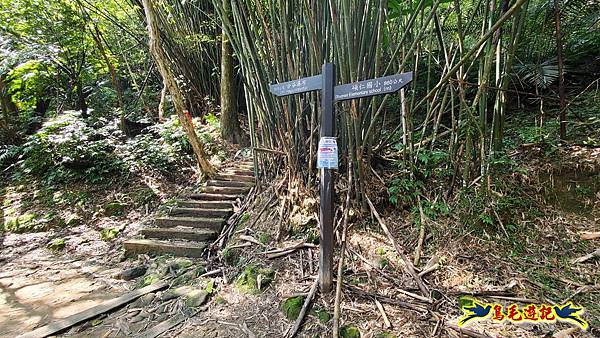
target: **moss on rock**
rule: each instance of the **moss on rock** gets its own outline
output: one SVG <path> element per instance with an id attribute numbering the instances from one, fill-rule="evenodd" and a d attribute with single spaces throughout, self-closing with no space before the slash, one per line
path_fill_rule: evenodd
<path id="1" fill-rule="evenodd" d="M 282 304 L 282 310 L 287 319 L 296 320 L 299 315 L 305 300 L 305 297 L 301 296 L 297 296 L 295 297 L 291 297 L 285 300 Z"/>
<path id="2" fill-rule="evenodd" d="M 267 287 L 272 282 L 275 273 L 272 269 L 264 268 L 259 268 L 255 265 L 248 265 L 244 270 L 237 279 L 235 283 L 236 286 L 240 291 L 251 294 L 258 294 Z"/>
<path id="3" fill-rule="evenodd" d="M 360 330 L 355 326 L 350 325 L 346 325 L 346 326 L 341 327 L 339 333 L 340 337 L 345 338 L 360 338 L 361 336 Z"/>

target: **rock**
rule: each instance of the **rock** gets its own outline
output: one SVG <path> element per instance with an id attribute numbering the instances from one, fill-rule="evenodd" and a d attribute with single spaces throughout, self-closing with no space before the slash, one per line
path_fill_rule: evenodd
<path id="1" fill-rule="evenodd" d="M 122 279 L 127 281 L 135 279 L 142 276 L 146 273 L 147 269 L 147 266 L 143 265 L 145 266 L 139 266 L 122 271 L 119 276 L 121 280 Z"/>
<path id="2" fill-rule="evenodd" d="M 65 224 L 67 227 L 71 227 L 82 224 L 83 220 L 79 215 L 75 214 L 70 214 L 72 215 L 68 215 L 64 220 Z"/>
<path id="3" fill-rule="evenodd" d="M 119 202 L 109 202 L 104 205 L 104 212 L 105 216 L 122 216 L 124 213 L 125 209 L 127 205 Z"/>
<path id="4" fill-rule="evenodd" d="M 244 270 L 237 279 L 235 283 L 236 286 L 240 291 L 251 294 L 258 294 L 267 287 L 273 281 L 275 274 L 274 270 L 267 268 L 259 268 L 254 265 L 248 265 Z"/>
<path id="5" fill-rule="evenodd" d="M 144 294 L 141 298 L 140 296 L 139 302 L 140 304 L 146 306 L 152 303 L 153 300 L 155 299 L 156 295 L 155 293 L 149 293 L 145 295 Z"/>
<path id="6" fill-rule="evenodd" d="M 59 251 L 65 248 L 65 239 L 61 238 L 57 238 L 59 239 L 55 239 L 47 245 L 47 248 L 51 250 L 52 251 Z"/>
<path id="7" fill-rule="evenodd" d="M 194 290 L 186 294 L 186 299 L 185 304 L 189 307 L 194 307 L 192 308 L 198 307 L 202 305 L 207 301 L 209 293 L 204 290 Z"/>
<path id="8" fill-rule="evenodd" d="M 186 271 L 188 272 L 182 274 L 174 279 L 172 285 L 180 285 L 185 284 L 191 281 L 197 277 L 197 275 L 195 271 Z"/>
<path id="9" fill-rule="evenodd" d="M 193 288 L 189 286 L 183 286 L 178 288 L 170 290 L 165 291 L 160 298 L 162 302 L 166 301 L 186 295 L 194 291 L 194 288 Z"/>

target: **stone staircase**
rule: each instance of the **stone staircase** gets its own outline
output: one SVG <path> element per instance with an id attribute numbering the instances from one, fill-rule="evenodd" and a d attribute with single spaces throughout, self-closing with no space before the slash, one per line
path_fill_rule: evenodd
<path id="1" fill-rule="evenodd" d="M 177 201 L 177 206 L 172 208 L 167 217 L 159 217 L 155 219 L 154 226 L 140 231 L 145 239 L 131 239 L 124 242 L 125 251 L 128 256 L 144 253 L 151 254 L 170 254 L 176 256 L 200 257 L 208 242 L 217 238 L 228 217 L 233 213 L 233 202 L 238 198 L 242 198 L 249 192 L 255 181 L 252 162 L 238 162 L 234 167 L 228 168 L 211 180 L 202 188 L 202 192 L 188 195 L 185 199 Z"/>

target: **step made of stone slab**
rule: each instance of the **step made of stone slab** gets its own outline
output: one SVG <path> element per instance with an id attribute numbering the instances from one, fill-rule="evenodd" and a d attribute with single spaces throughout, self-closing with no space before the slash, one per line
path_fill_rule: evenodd
<path id="1" fill-rule="evenodd" d="M 223 172 L 226 174 L 231 174 L 243 176 L 249 176 L 253 177 L 254 176 L 254 172 L 250 170 L 237 169 L 233 169 L 229 168 L 231 169 L 227 169 Z"/>
<path id="2" fill-rule="evenodd" d="M 217 180 L 227 181 L 246 182 L 255 182 L 255 178 L 252 176 L 239 175 L 231 174 L 221 174 L 216 177 Z"/>
<path id="3" fill-rule="evenodd" d="M 240 195 L 238 194 L 221 194 L 205 193 L 202 193 L 198 194 L 191 194 L 189 197 L 194 200 L 213 201 L 219 201 L 234 200 L 240 197 Z"/>
<path id="4" fill-rule="evenodd" d="M 195 241 L 205 241 L 214 239 L 218 237 L 218 233 L 215 230 L 199 229 L 183 227 L 176 227 L 174 228 L 149 228 L 141 230 L 141 234 L 146 238 L 151 239 L 177 239 Z"/>
<path id="5" fill-rule="evenodd" d="M 159 227 L 165 228 L 184 227 L 198 228 L 209 229 L 217 231 L 220 231 L 222 226 L 225 221 L 223 218 L 210 218 L 188 217 L 161 217 L 155 219 L 155 224 Z"/>
<path id="6" fill-rule="evenodd" d="M 235 181 L 225 180 L 211 180 L 207 181 L 207 186 L 231 187 L 245 187 L 250 188 L 254 186 L 254 182 Z"/>
<path id="7" fill-rule="evenodd" d="M 169 213 L 170 216 L 188 216 L 209 218 L 218 217 L 220 218 L 227 217 L 232 214 L 232 208 L 226 209 L 220 209 L 198 208 L 183 208 L 177 207 L 179 208 L 172 208 Z"/>
<path id="8" fill-rule="evenodd" d="M 193 200 L 181 200 L 177 201 L 178 207 L 187 208 L 215 209 L 224 209 L 228 210 L 232 212 L 233 210 L 232 201 L 211 201 Z"/>
<path id="9" fill-rule="evenodd" d="M 137 254 L 169 254 L 177 256 L 194 257 L 201 257 L 203 251 L 207 244 L 200 242 L 176 241 L 143 240 L 128 240 L 123 243 L 127 257 Z"/>
<path id="10" fill-rule="evenodd" d="M 210 186 L 206 186 L 202 188 L 203 192 L 209 193 L 226 194 L 234 195 L 245 194 L 251 189 L 247 187 L 228 187 Z"/>

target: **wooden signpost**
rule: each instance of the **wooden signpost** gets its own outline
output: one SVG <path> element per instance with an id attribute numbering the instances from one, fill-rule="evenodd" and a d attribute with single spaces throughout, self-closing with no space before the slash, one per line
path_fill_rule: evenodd
<path id="1" fill-rule="evenodd" d="M 314 76 L 277 84 L 270 85 L 270 92 L 279 97 L 317 90 L 321 90 L 321 114 L 320 137 L 317 166 L 320 170 L 320 244 L 319 267 L 319 283 L 321 292 L 328 293 L 332 288 L 333 254 L 334 187 L 333 170 L 337 169 L 337 145 L 334 138 L 335 130 L 334 105 L 335 102 L 391 93 L 395 92 L 409 84 L 412 80 L 412 72 L 405 73 L 335 86 L 336 81 L 335 66 L 331 63 L 325 63 L 322 68 L 322 74 Z"/>

